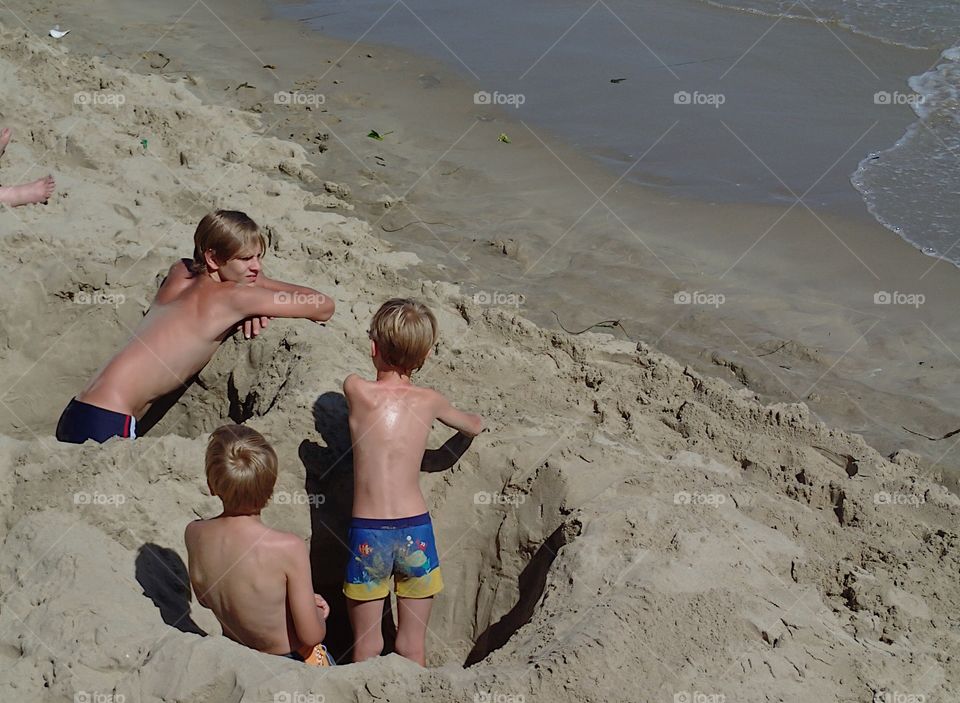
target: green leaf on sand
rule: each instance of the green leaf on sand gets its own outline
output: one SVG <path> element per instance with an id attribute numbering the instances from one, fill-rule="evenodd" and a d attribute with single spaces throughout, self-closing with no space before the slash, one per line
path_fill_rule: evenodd
<path id="1" fill-rule="evenodd" d="M 504 143 L 508 144 L 511 143 L 511 139 L 509 137 L 506 133 L 501 133 L 498 137 L 498 141 Z"/>
<path id="2" fill-rule="evenodd" d="M 383 141 L 384 136 L 375 130 L 371 130 L 368 134 L 367 137 L 381 141 Z"/>

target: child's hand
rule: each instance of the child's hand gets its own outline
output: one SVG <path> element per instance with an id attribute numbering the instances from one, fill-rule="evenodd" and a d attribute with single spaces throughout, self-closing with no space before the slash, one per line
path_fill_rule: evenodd
<path id="1" fill-rule="evenodd" d="M 248 318 L 239 324 L 235 330 L 241 331 L 246 339 L 250 339 L 258 336 L 261 331 L 267 327 L 268 321 L 273 318 L 263 316 Z"/>
<path id="2" fill-rule="evenodd" d="M 318 609 L 320 610 L 323 620 L 327 620 L 329 616 L 330 612 L 330 606 L 323 597 L 318 594 L 315 594 L 315 602 Z"/>

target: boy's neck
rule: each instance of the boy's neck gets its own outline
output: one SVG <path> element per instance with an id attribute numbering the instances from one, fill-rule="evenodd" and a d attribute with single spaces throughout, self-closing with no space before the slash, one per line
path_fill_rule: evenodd
<path id="1" fill-rule="evenodd" d="M 377 382 L 382 382 L 404 384 L 410 384 L 412 383 L 410 375 L 391 368 L 382 369 L 378 368 L 377 371 Z"/>
<path id="2" fill-rule="evenodd" d="M 250 518 L 258 522 L 261 522 L 261 510 L 254 511 L 232 510 L 226 510 L 225 508 L 217 518 L 238 518 L 242 517 L 246 518 Z"/>

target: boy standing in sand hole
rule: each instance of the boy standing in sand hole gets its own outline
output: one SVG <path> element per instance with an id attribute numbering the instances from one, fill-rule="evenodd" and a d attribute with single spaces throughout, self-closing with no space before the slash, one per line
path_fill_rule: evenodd
<path id="1" fill-rule="evenodd" d="M 261 260 L 267 244 L 256 223 L 243 212 L 220 210 L 203 217 L 194 235 L 194 259 L 178 261 L 170 270 L 147 313 L 126 345 L 106 363 L 84 390 L 70 401 L 60 418 L 56 432 L 57 440 L 81 444 L 90 438 L 101 443 L 114 436 L 136 437 L 136 422 L 157 399 L 183 386 L 208 363 L 221 343 L 241 325 L 247 337 L 255 336 L 271 317 L 303 318 L 322 323 L 332 317 L 335 305 L 330 298 L 310 288 L 270 279 L 262 273 Z"/>
<path id="2" fill-rule="evenodd" d="M 352 373 L 344 382 L 344 391 L 349 407 L 349 424 L 353 446 L 355 485 L 352 519 L 348 537 L 350 555 L 343 590 L 354 635 L 353 660 L 357 662 L 380 655 L 384 644 L 381 627 L 384 599 L 389 596 L 389 578 L 394 577 L 397 602 L 396 652 L 425 667 L 425 643 L 433 596 L 443 589 L 435 537 L 425 501 L 419 486 L 419 474 L 432 424 L 436 419 L 471 439 L 482 431 L 482 417 L 457 410 L 438 392 L 411 384 L 411 375 L 422 367 L 436 341 L 437 324 L 433 314 L 423 303 L 408 299 L 390 299 L 375 314 L 370 325 L 371 355 L 377 379 L 369 382 Z"/>
<path id="3" fill-rule="evenodd" d="M 250 648 L 319 666 L 326 666 L 331 663 L 321 642 L 325 636 L 329 606 L 322 597 L 314 593 L 308 549 L 303 540 L 295 534 L 270 529 L 261 522 L 260 513 L 272 495 L 277 476 L 277 455 L 261 433 L 241 425 L 225 425 L 211 434 L 206 454 L 206 474 L 209 491 L 223 502 L 223 512 L 215 518 L 190 522 L 185 531 L 191 585 L 201 605 L 213 611 L 221 625 L 225 636 Z"/>

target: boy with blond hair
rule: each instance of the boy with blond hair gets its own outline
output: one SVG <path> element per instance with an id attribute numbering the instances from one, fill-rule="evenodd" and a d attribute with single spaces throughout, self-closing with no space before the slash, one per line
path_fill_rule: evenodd
<path id="1" fill-rule="evenodd" d="M 330 664 L 322 643 L 330 608 L 322 597 L 314 593 L 308 549 L 301 538 L 294 534 L 270 529 L 261 522 L 260 514 L 272 495 L 277 476 L 277 455 L 259 432 L 241 425 L 225 425 L 211 434 L 206 453 L 206 474 L 209 491 L 223 502 L 223 512 L 215 518 L 195 521 L 186 526 L 185 535 L 191 584 L 200 604 L 212 610 L 220 623 L 225 636 L 250 648 L 319 666 Z"/>
<path id="2" fill-rule="evenodd" d="M 457 410 L 441 393 L 412 384 L 410 376 L 421 368 L 437 340 L 437 322 L 432 312 L 416 299 L 390 299 L 375 313 L 368 332 L 371 342 L 370 350 L 377 380 L 367 381 L 352 373 L 342 384 L 349 407 L 349 423 L 353 445 L 355 484 L 352 518 L 348 539 L 351 554 L 343 588 L 354 637 L 353 660 L 360 661 L 380 655 L 384 644 L 380 627 L 385 598 L 389 597 L 389 580 L 394 577 L 398 616 L 396 652 L 424 666 L 426 661 L 425 642 L 433 597 L 443 589 L 437 549 L 429 513 L 419 486 L 419 474 L 432 424 L 435 419 L 471 439 L 482 431 L 482 417 Z"/>
<path id="3" fill-rule="evenodd" d="M 255 336 L 271 317 L 303 318 L 318 322 L 329 320 L 335 310 L 333 300 L 313 289 L 267 278 L 262 271 L 261 259 L 266 251 L 266 240 L 255 222 L 240 211 L 219 210 L 203 217 L 194 234 L 194 260 L 183 259 L 172 266 L 148 311 L 125 346 L 104 365 L 85 389 L 69 402 L 58 423 L 55 437 L 62 442 L 82 443 L 91 438 L 101 443 L 114 436 L 136 437 L 136 419 L 143 416 L 154 401 L 184 385 L 207 364 L 221 343 L 241 325 L 248 336 Z"/>

